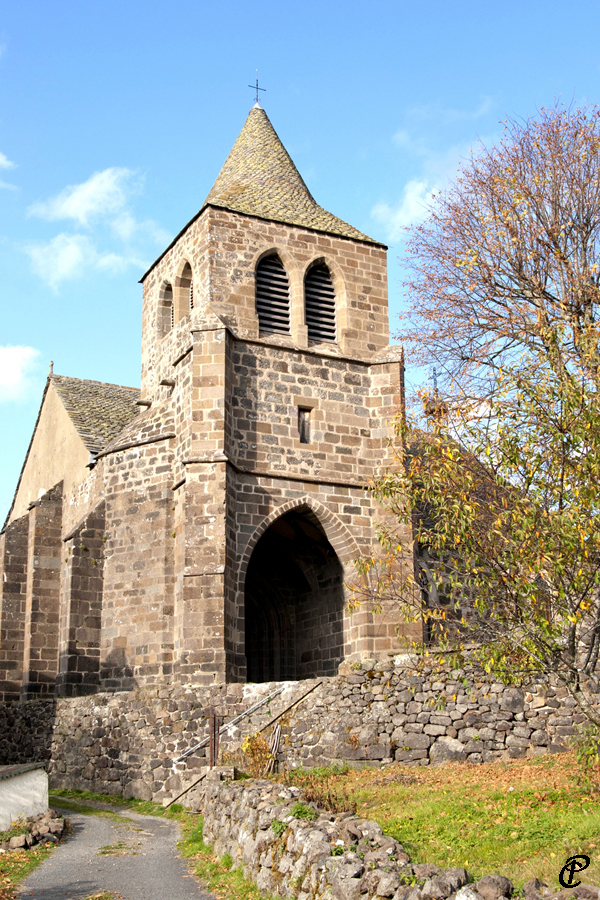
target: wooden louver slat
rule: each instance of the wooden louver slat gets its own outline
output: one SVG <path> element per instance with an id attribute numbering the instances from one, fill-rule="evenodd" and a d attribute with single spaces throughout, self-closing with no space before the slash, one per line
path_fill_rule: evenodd
<path id="1" fill-rule="evenodd" d="M 336 342 L 336 315 L 335 294 L 329 271 L 325 265 L 317 265 L 310 270 L 305 279 L 305 313 L 309 341 L 323 341 Z"/>
<path id="2" fill-rule="evenodd" d="M 256 308 L 259 320 L 260 332 L 290 334 L 290 309 L 289 282 L 287 274 L 283 265 L 277 256 L 269 256 L 259 262 L 256 271 Z"/>

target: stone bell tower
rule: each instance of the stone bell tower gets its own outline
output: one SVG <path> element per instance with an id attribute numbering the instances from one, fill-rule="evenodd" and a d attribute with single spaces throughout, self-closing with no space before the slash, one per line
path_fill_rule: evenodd
<path id="1" fill-rule="evenodd" d="M 388 343 L 386 248 L 317 205 L 261 107 L 255 105 L 201 209 L 143 277 L 142 390 L 49 374 L 39 416 L 0 544 L 0 696 L 67 695 L 172 683 L 292 680 L 336 674 L 340 661 L 391 652 L 398 647 L 394 615 L 373 614 L 365 605 L 350 613 L 346 586 L 354 576 L 354 560 L 373 551 L 380 514 L 364 486 L 387 458 L 388 421 L 402 404 L 401 360 Z"/>
<path id="2" fill-rule="evenodd" d="M 142 395 L 150 418 L 163 409 L 173 433 L 168 488 L 173 494 L 173 527 L 161 552 L 173 565 L 173 662 L 179 678 L 197 680 L 297 678 L 334 673 L 342 658 L 373 654 L 394 644 L 393 627 L 365 610 L 349 615 L 343 589 L 355 558 L 369 551 L 374 541 L 374 510 L 363 486 L 385 457 L 386 420 L 400 406 L 401 364 L 389 354 L 385 247 L 318 206 L 258 102 L 253 109 L 202 208 L 144 276 Z"/>

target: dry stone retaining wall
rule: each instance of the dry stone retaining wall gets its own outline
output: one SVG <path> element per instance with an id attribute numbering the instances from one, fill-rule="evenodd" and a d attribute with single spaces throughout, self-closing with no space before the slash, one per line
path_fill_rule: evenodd
<path id="1" fill-rule="evenodd" d="M 49 760 L 51 755 L 52 739 L 55 717 L 56 701 L 48 699 L 38 699 L 25 702 L 0 702 L 0 765 L 8 765 Z"/>
<path id="2" fill-rule="evenodd" d="M 361 664 L 344 664 L 337 679 L 330 679 L 294 710 L 294 715 L 284 722 L 285 760 L 288 765 L 317 765 L 332 761 L 393 760 L 407 764 L 427 765 L 454 759 L 482 762 L 501 757 L 515 758 L 563 750 L 585 718 L 564 688 L 546 683 L 532 683 L 521 688 L 508 687 L 489 679 L 472 666 L 442 674 L 435 670 L 410 673 L 404 661 L 365 661 Z"/>
<path id="3" fill-rule="evenodd" d="M 305 804 L 300 790 L 266 781 L 210 783 L 206 791 L 203 838 L 219 857 L 230 853 L 235 865 L 243 865 L 245 875 L 255 881 L 260 890 L 305 900 L 336 897 L 345 900 L 369 899 L 376 897 L 397 897 L 403 872 L 412 875 L 409 858 L 401 844 L 384 835 L 380 826 L 347 813 L 337 814 L 325 812 L 312 805 Z M 298 817 L 298 813 L 312 815 L 312 819 Z M 465 872 L 457 888 L 467 881 Z"/>
<path id="4" fill-rule="evenodd" d="M 437 764 L 452 759 L 480 762 L 500 758 L 530 756 L 565 749 L 584 719 L 562 687 L 540 684 L 516 688 L 486 680 L 470 667 L 443 675 L 434 672 L 417 674 L 408 670 L 405 661 L 344 665 L 341 675 L 328 679 L 285 683 L 285 691 L 221 736 L 221 749 L 230 755 L 238 751 L 245 735 L 266 728 L 277 716 L 282 732 L 279 763 L 286 766 L 310 766 L 338 762 L 382 764 L 395 761 L 411 765 Z M 277 684 L 232 684 L 207 687 L 189 686 L 138 689 L 73 698 L 0 704 L 0 764 L 49 759 L 50 785 L 99 791 L 160 801 L 173 799 L 201 775 L 207 762 L 204 749 L 191 755 L 183 765 L 173 761 L 208 735 L 208 717 L 212 711 L 227 721 L 270 694 Z M 286 709 L 313 687 L 312 692 L 286 713 Z"/>
<path id="5" fill-rule="evenodd" d="M 402 845 L 384 833 L 378 824 L 349 813 L 331 813 L 305 801 L 300 789 L 264 781 L 220 783 L 215 772 L 206 783 L 203 838 L 220 858 L 229 853 L 234 864 L 242 866 L 246 876 L 254 880 L 260 889 L 291 900 L 373 900 L 510 900 L 514 889 L 512 882 L 503 875 L 489 874 L 470 884 L 472 879 L 464 868 L 444 869 L 429 863 L 412 863 Z M 523 885 L 524 900 L 565 900 L 566 891 L 556 892 L 534 877 Z M 599 887 L 581 883 L 571 891 L 576 900 L 599 900 Z"/>

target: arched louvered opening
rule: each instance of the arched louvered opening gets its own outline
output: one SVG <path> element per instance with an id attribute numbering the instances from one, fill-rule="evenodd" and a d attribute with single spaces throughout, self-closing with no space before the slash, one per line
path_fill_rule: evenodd
<path id="1" fill-rule="evenodd" d="M 305 280 L 305 316 L 309 341 L 318 342 L 328 341 L 333 342 L 337 341 L 336 326 L 336 314 L 335 293 L 329 269 L 323 264 L 319 264 L 312 267 L 307 274 Z"/>
<path id="2" fill-rule="evenodd" d="M 278 256 L 273 255 L 262 259 L 258 264 L 256 270 L 256 309 L 259 321 L 260 332 L 290 334 L 290 300 L 289 279 L 282 263 Z"/>
<path id="3" fill-rule="evenodd" d="M 190 263 L 186 261 L 180 273 L 175 279 L 174 302 L 175 311 L 174 314 L 174 321 L 177 322 L 189 313 L 193 306 L 193 273 Z"/>
<path id="4" fill-rule="evenodd" d="M 159 293 L 158 320 L 158 326 L 159 334 L 162 338 L 173 328 L 174 322 L 174 304 L 173 289 L 170 283 L 164 282 Z"/>
<path id="5" fill-rule="evenodd" d="M 189 263 L 186 263 L 181 276 L 181 286 L 188 296 L 188 302 L 190 310 L 194 308 L 194 294 L 193 275 L 191 267 Z"/>

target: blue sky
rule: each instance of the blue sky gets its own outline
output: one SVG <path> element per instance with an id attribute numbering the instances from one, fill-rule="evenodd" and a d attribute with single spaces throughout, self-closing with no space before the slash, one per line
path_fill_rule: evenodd
<path id="1" fill-rule="evenodd" d="M 57 373 L 129 385 L 139 385 L 141 301 L 140 276 L 203 202 L 252 105 L 251 83 L 258 67 L 264 108 L 319 204 L 389 246 L 391 327 L 401 306 L 401 227 L 422 215 L 428 193 L 451 180 L 459 162 L 480 139 L 489 145 L 498 139 L 505 117 L 528 117 L 557 100 L 596 103 L 600 97 L 600 8 L 597 0 L 505 0 L 501 3 L 438 0 L 359 3 L 355 0 L 228 2 L 129 0 L 26 0 L 4 4 L 0 17 L 0 426 L 0 518 L 8 510 L 35 420 L 51 358 Z"/>

